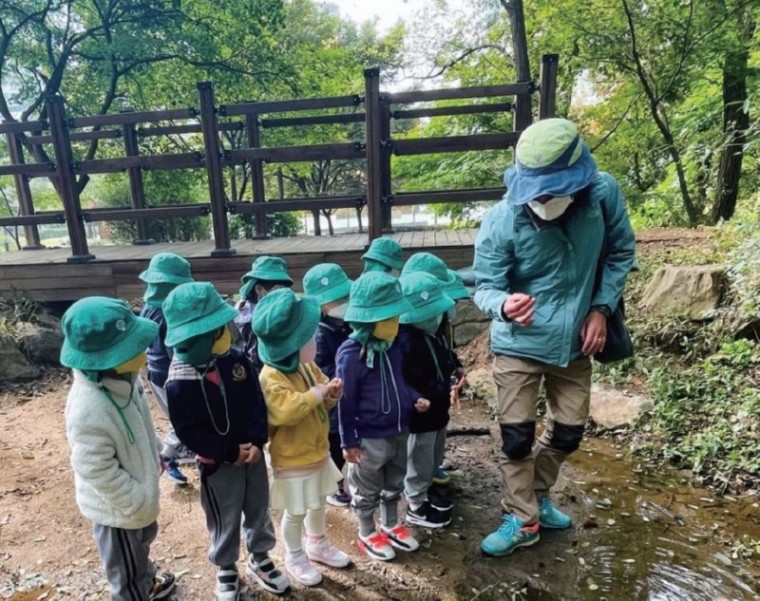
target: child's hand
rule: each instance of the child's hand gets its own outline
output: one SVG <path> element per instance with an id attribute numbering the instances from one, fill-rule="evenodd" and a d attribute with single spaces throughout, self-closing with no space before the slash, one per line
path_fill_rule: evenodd
<path id="1" fill-rule="evenodd" d="M 343 383 L 342 379 L 338 378 L 334 378 L 327 384 L 328 388 L 328 395 L 334 399 L 338 399 L 342 397 L 343 391 Z"/>
<path id="2" fill-rule="evenodd" d="M 247 443 L 239 445 L 239 453 L 238 458 L 235 462 L 235 465 L 241 466 L 248 462 L 248 459 L 250 454 L 250 450 L 252 447 L 252 443 Z"/>
<path id="3" fill-rule="evenodd" d="M 343 449 L 343 456 L 347 462 L 357 464 L 361 463 L 361 448 L 357 447 Z"/>
<path id="4" fill-rule="evenodd" d="M 322 400 L 330 396 L 330 389 L 329 384 L 316 384 L 311 390 L 316 392 L 317 395 L 321 396 Z"/>
<path id="5" fill-rule="evenodd" d="M 256 463 L 261 460 L 263 455 L 261 451 L 258 447 L 251 445 L 248 458 L 245 462 L 247 464 L 251 464 Z"/>
<path id="6" fill-rule="evenodd" d="M 414 407 L 417 412 L 422 413 L 427 412 L 430 408 L 431 404 L 429 400 L 423 398 L 419 398 L 415 403 Z"/>

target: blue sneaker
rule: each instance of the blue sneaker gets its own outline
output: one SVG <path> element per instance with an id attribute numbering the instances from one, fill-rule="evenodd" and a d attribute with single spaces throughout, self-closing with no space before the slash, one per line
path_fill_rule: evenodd
<path id="1" fill-rule="evenodd" d="M 542 528 L 553 529 L 565 529 L 572 526 L 572 518 L 558 509 L 554 506 L 551 500 L 548 496 L 543 496 L 538 500 L 539 514 L 539 523 Z"/>
<path id="2" fill-rule="evenodd" d="M 170 480 L 181 486 L 187 485 L 188 481 L 186 476 L 181 472 L 176 461 L 172 460 L 168 460 L 164 459 L 167 466 L 166 473 Z"/>
<path id="3" fill-rule="evenodd" d="M 486 537 L 481 543 L 481 550 L 486 554 L 495 557 L 503 557 L 510 554 L 518 548 L 532 545 L 538 542 L 540 538 L 539 529 L 539 525 L 535 524 L 528 526 L 524 526 L 522 520 L 513 514 L 508 514 L 502 517 L 503 523 L 497 530 Z"/>
<path id="4" fill-rule="evenodd" d="M 432 481 L 433 484 L 440 485 L 444 486 L 450 484 L 451 478 L 449 474 L 445 470 L 438 468 L 435 472 Z"/>

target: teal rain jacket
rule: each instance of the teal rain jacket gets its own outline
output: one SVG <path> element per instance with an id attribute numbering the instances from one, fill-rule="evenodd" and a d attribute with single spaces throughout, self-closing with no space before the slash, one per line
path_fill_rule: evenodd
<path id="1" fill-rule="evenodd" d="M 490 209 L 484 218 L 475 243 L 474 271 L 476 279 L 475 303 L 492 319 L 491 344 L 494 354 L 526 358 L 563 367 L 581 356 L 581 330 L 591 306 L 605 305 L 613 312 L 623 293 L 627 275 L 635 266 L 635 238 L 617 182 L 610 174 L 599 173 L 591 183 L 588 203 L 570 207 L 563 217 L 551 223 L 533 218 L 527 205 L 515 206 L 506 198 Z M 534 323 L 526 328 L 511 322 L 500 312 L 504 302 L 511 293 L 522 293 L 536 297 Z M 600 285 L 596 285 L 597 267 L 606 238 L 604 266 L 601 270 Z"/>

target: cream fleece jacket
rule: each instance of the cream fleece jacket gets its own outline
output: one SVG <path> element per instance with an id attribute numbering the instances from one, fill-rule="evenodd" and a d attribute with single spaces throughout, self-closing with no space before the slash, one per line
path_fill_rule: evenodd
<path id="1" fill-rule="evenodd" d="M 138 377 L 133 384 L 123 380 L 105 378 L 99 383 L 91 382 L 79 370 L 74 370 L 74 381 L 68 396 L 65 414 L 67 436 L 71 449 L 71 461 L 75 475 L 76 500 L 82 514 L 93 522 L 107 526 L 126 529 L 138 529 L 148 526 L 156 520 L 159 510 L 159 482 L 160 471 L 159 446 L 141 381 Z M 134 443 L 130 442 L 125 419 L 134 436 Z M 120 411 L 108 397 L 107 391 L 122 410 Z"/>

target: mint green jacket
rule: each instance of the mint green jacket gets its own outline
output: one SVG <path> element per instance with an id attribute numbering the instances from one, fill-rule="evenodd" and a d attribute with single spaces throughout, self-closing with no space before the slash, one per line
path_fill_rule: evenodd
<path id="1" fill-rule="evenodd" d="M 617 182 L 610 174 L 599 173 L 592 182 L 586 201 L 577 200 L 559 220 L 544 223 L 532 215 L 527 205 L 516 206 L 508 203 L 508 196 L 489 210 L 484 218 L 475 243 L 474 271 L 476 280 L 475 304 L 492 319 L 491 344 L 494 354 L 525 358 L 563 367 L 581 357 L 581 328 L 592 306 L 606 305 L 612 313 L 621 299 L 628 273 L 635 268 L 635 238 Z M 536 298 L 533 325 L 523 327 L 506 319 L 501 310 L 505 300 L 511 293 L 523 293 Z M 604 249 L 604 264 L 598 269 L 601 254 Z"/>

